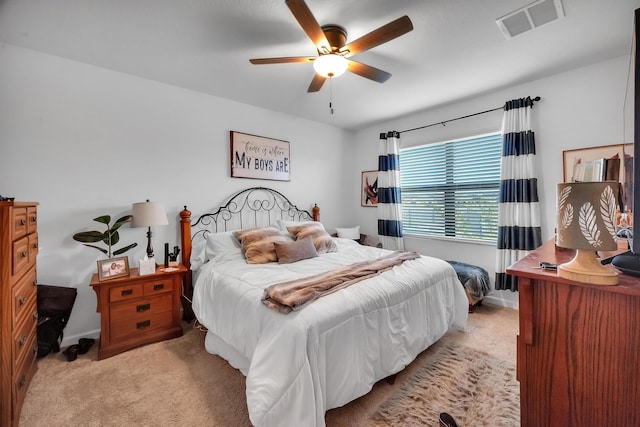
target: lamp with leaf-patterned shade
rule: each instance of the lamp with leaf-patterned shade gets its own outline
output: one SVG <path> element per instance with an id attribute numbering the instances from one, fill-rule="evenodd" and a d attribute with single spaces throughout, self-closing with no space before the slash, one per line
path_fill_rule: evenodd
<path id="1" fill-rule="evenodd" d="M 618 273 L 611 265 L 602 265 L 596 251 L 612 251 L 617 249 L 616 234 L 616 196 L 619 184 L 613 181 L 597 182 L 562 183 L 557 186 L 558 199 L 557 204 L 558 212 L 556 234 L 556 246 L 564 248 L 576 249 L 576 256 L 567 263 L 558 266 L 558 276 L 579 282 L 602 285 L 618 285 Z"/>

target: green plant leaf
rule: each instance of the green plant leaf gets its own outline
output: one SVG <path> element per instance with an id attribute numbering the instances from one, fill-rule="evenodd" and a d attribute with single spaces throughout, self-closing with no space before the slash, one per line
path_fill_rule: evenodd
<path id="1" fill-rule="evenodd" d="M 127 251 L 132 248 L 137 246 L 137 243 L 133 243 L 125 247 L 119 249 L 113 252 L 113 254 L 114 256 L 119 255 Z"/>
<path id="2" fill-rule="evenodd" d="M 93 219 L 94 221 L 108 225 L 111 220 L 111 219 L 110 215 L 104 215 Z"/>
<path id="3" fill-rule="evenodd" d="M 79 242 L 86 243 L 94 243 L 99 242 L 103 240 L 103 233 L 96 231 L 87 231 L 85 232 L 80 232 L 73 235 L 73 239 Z"/>
<path id="4" fill-rule="evenodd" d="M 111 228 L 111 231 L 115 231 L 121 227 L 123 225 L 131 221 L 132 219 L 132 215 L 127 215 L 118 219 L 115 223 Z"/>
<path id="5" fill-rule="evenodd" d="M 85 246 L 89 247 L 94 248 L 102 252 L 106 255 L 108 254 L 108 251 L 106 249 L 95 246 L 96 245 L 85 244 Z"/>
<path id="6" fill-rule="evenodd" d="M 112 246 L 118 243 L 119 241 L 119 233 L 116 231 L 110 232 L 112 231 L 106 231 L 103 235 L 102 241 L 106 244 Z"/>

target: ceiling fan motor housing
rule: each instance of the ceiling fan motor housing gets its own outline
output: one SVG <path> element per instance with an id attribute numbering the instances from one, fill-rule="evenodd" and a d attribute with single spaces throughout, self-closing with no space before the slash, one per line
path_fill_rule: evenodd
<path id="1" fill-rule="evenodd" d="M 321 27 L 331 47 L 332 52 L 336 52 L 340 49 L 346 45 L 347 32 L 344 27 L 334 24 L 328 24 Z M 319 49 L 319 53 L 321 54 L 332 53 L 330 52 L 321 52 Z"/>

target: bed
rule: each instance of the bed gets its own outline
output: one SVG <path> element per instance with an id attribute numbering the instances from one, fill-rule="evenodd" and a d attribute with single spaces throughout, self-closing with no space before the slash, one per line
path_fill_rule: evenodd
<path id="1" fill-rule="evenodd" d="M 364 261 L 373 263 L 392 252 L 346 239 L 331 238 L 331 250 L 313 257 L 285 264 L 274 262 L 250 264 L 248 252 L 244 256 L 233 231 L 272 227 L 290 239 L 290 230 L 321 226 L 317 206 L 313 215 L 298 208 L 278 191 L 256 186 L 235 194 L 214 213 L 201 215 L 193 221 L 187 208 L 181 212 L 183 262 L 191 266 L 184 292 L 192 301 L 191 309 L 199 322 L 207 328 L 205 347 L 209 353 L 221 356 L 246 376 L 246 396 L 250 419 L 254 426 L 324 426 L 325 411 L 343 405 L 369 392 L 375 383 L 402 370 L 420 353 L 453 328 L 464 329 L 467 320 L 468 300 L 454 269 L 444 260 L 420 256 L 333 293 L 314 300 L 286 314 L 268 307 L 263 301 L 266 289 L 282 282 L 291 282 Z"/>

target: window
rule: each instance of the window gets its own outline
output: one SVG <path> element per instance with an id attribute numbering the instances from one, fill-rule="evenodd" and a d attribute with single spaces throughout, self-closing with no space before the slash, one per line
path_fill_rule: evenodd
<path id="1" fill-rule="evenodd" d="M 497 241 L 500 178 L 501 132 L 469 138 L 408 148 L 400 150 L 400 180 L 402 195 L 403 233 L 408 234 L 451 237 L 488 241 Z"/>

